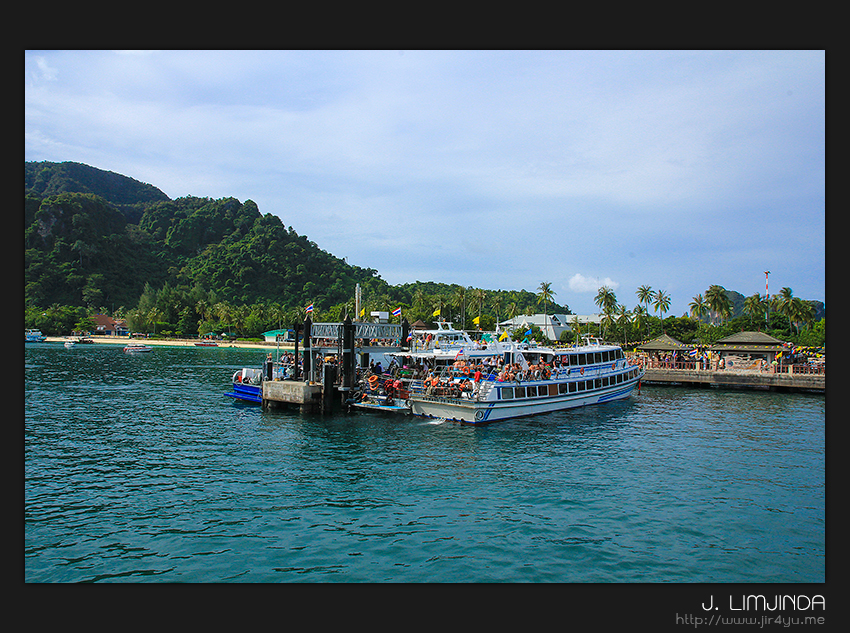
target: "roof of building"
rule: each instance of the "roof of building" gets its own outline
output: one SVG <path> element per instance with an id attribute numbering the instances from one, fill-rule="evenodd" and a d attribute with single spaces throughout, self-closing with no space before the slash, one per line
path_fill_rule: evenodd
<path id="1" fill-rule="evenodd" d="M 690 349 L 691 346 L 686 345 L 665 333 L 654 339 L 638 346 L 638 349 L 646 351 L 674 351 L 686 349 Z"/>
<path id="2" fill-rule="evenodd" d="M 785 348 L 783 342 L 773 337 L 761 332 L 739 332 L 718 340 L 710 346 L 710 350 L 728 350 L 751 351 L 780 351 Z"/>

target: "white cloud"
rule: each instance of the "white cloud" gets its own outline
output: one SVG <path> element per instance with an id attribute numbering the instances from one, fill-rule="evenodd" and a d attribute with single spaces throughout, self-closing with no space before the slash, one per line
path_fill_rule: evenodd
<path id="1" fill-rule="evenodd" d="M 594 292 L 598 291 L 601 287 L 606 286 L 615 292 L 619 287 L 619 283 L 614 281 L 608 277 L 601 279 L 597 277 L 586 277 L 579 273 L 576 273 L 570 278 L 568 283 L 569 289 L 575 292 L 584 293 Z"/>
<path id="2" fill-rule="evenodd" d="M 50 66 L 47 61 L 45 57 L 40 56 L 36 58 L 36 64 L 40 72 L 42 77 L 47 80 L 54 81 L 57 79 L 57 69 Z"/>

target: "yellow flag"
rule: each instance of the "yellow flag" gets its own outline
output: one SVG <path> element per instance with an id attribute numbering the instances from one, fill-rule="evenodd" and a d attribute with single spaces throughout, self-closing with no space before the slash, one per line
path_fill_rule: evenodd
<path id="1" fill-rule="evenodd" d="M 360 314 L 359 316 L 362 317 L 365 315 L 365 307 L 361 309 Z"/>
<path id="2" fill-rule="evenodd" d="M 473 323 L 475 324 L 479 324 L 479 321 L 480 317 L 477 317 L 473 319 Z"/>
<path id="3" fill-rule="evenodd" d="M 502 331 L 504 332 L 500 335 L 499 340 L 500 341 L 504 340 L 508 338 L 508 332 L 506 331 Z"/>
<path id="4" fill-rule="evenodd" d="M 441 311 L 439 307 L 438 309 L 433 312 L 432 316 L 439 316 Z"/>

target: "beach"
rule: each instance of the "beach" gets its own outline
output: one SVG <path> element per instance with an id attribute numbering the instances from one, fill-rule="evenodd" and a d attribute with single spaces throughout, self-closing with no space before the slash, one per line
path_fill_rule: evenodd
<path id="1" fill-rule="evenodd" d="M 107 344 L 126 345 L 131 342 L 143 342 L 147 345 L 154 346 L 185 347 L 195 347 L 195 343 L 200 342 L 200 339 L 151 339 L 133 338 L 125 336 L 106 336 L 88 335 L 84 338 L 92 340 L 94 344 Z M 237 341 L 233 342 L 217 341 L 219 348 L 267 349 L 271 350 L 279 348 L 277 343 Z M 45 342 L 63 343 L 68 340 L 78 340 L 76 336 L 67 337 L 55 336 L 47 336 Z M 294 345 L 290 343 L 280 343 L 279 349 L 294 350 Z"/>

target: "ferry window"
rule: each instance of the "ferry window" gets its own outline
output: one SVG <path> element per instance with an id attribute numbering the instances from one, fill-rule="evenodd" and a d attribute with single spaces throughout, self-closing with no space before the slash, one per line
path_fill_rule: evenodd
<path id="1" fill-rule="evenodd" d="M 616 379 L 616 381 L 617 383 L 621 383 L 623 379 L 623 375 L 621 374 L 617 374 Z"/>
<path id="2" fill-rule="evenodd" d="M 581 365 L 586 365 L 587 363 L 587 359 L 586 354 L 578 354 L 577 357 L 578 363 L 576 364 Z"/>
<path id="3" fill-rule="evenodd" d="M 554 396 L 558 395 L 558 385 L 554 384 L 550 384 L 549 386 L 548 384 L 548 395 L 550 396 Z"/>
<path id="4" fill-rule="evenodd" d="M 577 383 L 575 382 L 571 382 L 573 383 L 569 383 L 569 390 L 571 393 L 577 391 Z"/>
<path id="5" fill-rule="evenodd" d="M 506 388 L 500 388 L 500 395 L 501 399 L 513 399 L 514 395 L 514 390 L 511 386 Z"/>
<path id="6" fill-rule="evenodd" d="M 567 393 L 567 383 L 559 383 L 558 388 L 558 393 L 563 394 Z"/>
<path id="7" fill-rule="evenodd" d="M 615 350 L 615 359 L 619 359 L 623 358 L 623 354 L 622 350 L 618 348 L 619 349 Z"/>
<path id="8" fill-rule="evenodd" d="M 579 382 L 575 383 L 577 385 L 578 391 L 584 391 L 586 387 L 584 381 L 577 381 Z"/>
<path id="9" fill-rule="evenodd" d="M 602 384 L 602 380 L 601 379 L 597 379 L 594 381 L 594 385 L 596 389 L 601 388 Z"/>
<path id="10" fill-rule="evenodd" d="M 594 362 L 597 363 L 601 363 L 602 361 L 602 355 L 600 352 L 596 352 L 594 355 Z"/>
<path id="11" fill-rule="evenodd" d="M 607 362 L 610 360 L 608 351 L 606 351 L 601 353 L 601 361 L 603 362 Z"/>
<path id="12" fill-rule="evenodd" d="M 516 387 L 515 390 L 515 397 L 518 398 L 522 398 L 526 397 L 526 388 L 524 387 Z"/>

